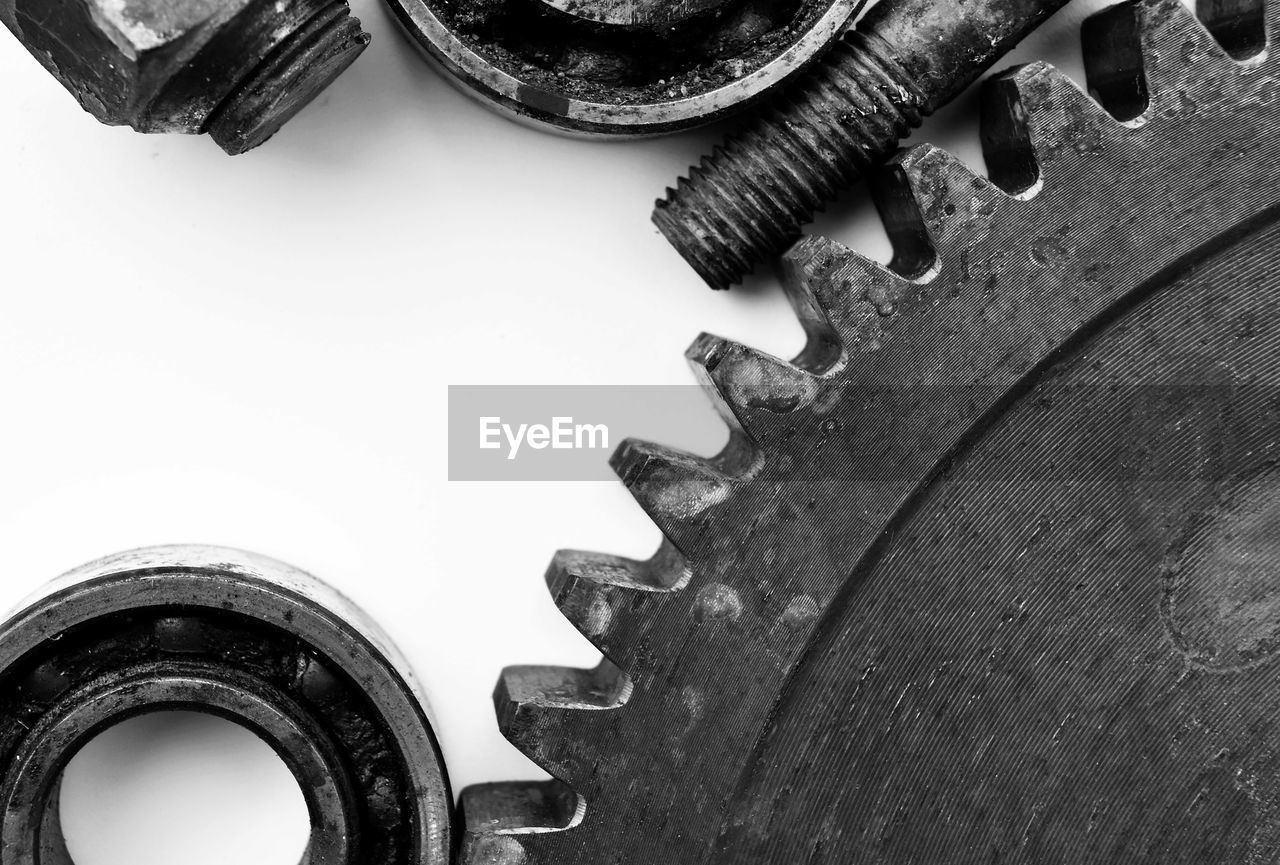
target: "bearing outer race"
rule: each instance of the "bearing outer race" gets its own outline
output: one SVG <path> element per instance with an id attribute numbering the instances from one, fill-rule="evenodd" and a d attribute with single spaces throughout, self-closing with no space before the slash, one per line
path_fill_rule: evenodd
<path id="1" fill-rule="evenodd" d="M 862 0 L 836 0 L 802 38 L 758 69 L 707 93 L 655 103 L 619 104 L 579 100 L 528 86 L 464 44 L 433 11 L 429 0 L 386 0 L 402 27 L 430 61 L 441 67 L 455 86 L 482 100 L 501 113 L 546 128 L 578 136 L 622 138 L 657 136 L 704 124 L 746 107 L 802 70 L 847 29 L 863 4 Z M 534 105 L 526 94 L 535 93 Z"/>

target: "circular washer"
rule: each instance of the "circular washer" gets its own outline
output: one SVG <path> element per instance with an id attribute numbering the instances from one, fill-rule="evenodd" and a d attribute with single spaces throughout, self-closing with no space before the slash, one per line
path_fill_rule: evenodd
<path id="1" fill-rule="evenodd" d="M 74 755 L 100 732 L 129 718 L 155 711 L 185 710 L 207 712 L 243 725 L 269 743 L 297 778 L 312 818 L 312 834 L 303 865 L 447 865 L 452 843 L 452 799 L 441 753 L 407 665 L 376 626 L 348 600 L 309 575 L 272 560 L 232 550 L 202 547 L 165 547 L 125 553 L 91 564 L 56 581 L 0 628 L 0 814 L 0 864 L 73 865 L 63 837 L 58 810 L 61 776 Z"/>
<path id="2" fill-rule="evenodd" d="M 680 4 L 660 4 L 653 0 L 387 0 L 414 41 L 457 82 L 504 113 L 575 134 L 625 137 L 656 136 L 696 126 L 741 109 L 787 81 L 846 30 L 867 0 L 702 0 Z"/>

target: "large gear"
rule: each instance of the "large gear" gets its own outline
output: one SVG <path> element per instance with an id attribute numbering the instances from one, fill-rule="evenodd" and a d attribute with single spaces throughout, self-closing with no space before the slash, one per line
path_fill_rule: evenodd
<path id="1" fill-rule="evenodd" d="M 1202 3 L 1205 25 L 1174 0 L 1140 0 L 1100 13 L 1084 29 L 1091 98 L 1048 65 L 1031 65 L 993 79 L 984 98 L 984 138 L 990 181 L 928 145 L 905 152 L 880 177 L 878 196 L 897 255 L 888 269 L 819 237 L 805 240 L 787 258 L 786 285 L 810 340 L 791 364 L 713 336 L 699 338 L 689 356 L 733 431 L 726 451 L 709 460 L 629 441 L 615 455 L 616 470 L 668 539 L 649 562 L 562 551 L 548 571 L 554 601 L 607 659 L 593 671 L 523 666 L 506 671 L 495 695 L 503 734 L 559 781 L 482 785 L 464 794 L 466 865 L 699 863 L 1267 862 L 1280 852 L 1280 371 L 1280 60 L 1280 2 Z"/>

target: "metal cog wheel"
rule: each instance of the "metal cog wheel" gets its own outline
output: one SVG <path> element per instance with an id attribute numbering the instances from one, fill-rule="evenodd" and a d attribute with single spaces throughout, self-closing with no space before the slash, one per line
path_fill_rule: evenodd
<path id="1" fill-rule="evenodd" d="M 525 666 L 506 670 L 495 696 L 503 734 L 560 781 L 485 785 L 464 793 L 466 865 L 609 865 L 735 863 L 1263 862 L 1280 856 L 1280 147 L 1280 2 L 1222 0 L 1201 5 L 1203 23 L 1174 0 L 1140 0 L 1100 13 L 1084 29 L 1091 98 L 1048 65 L 1031 65 L 994 79 L 986 92 L 983 127 L 990 182 L 935 147 L 903 153 L 880 179 L 878 197 L 898 255 L 888 269 L 820 237 L 802 241 L 787 259 L 786 286 L 810 339 L 791 364 L 717 337 L 700 337 L 689 356 L 734 432 L 730 446 L 711 461 L 632 441 L 615 455 L 616 470 L 668 539 L 650 562 L 562 551 L 547 576 L 556 604 L 608 659 L 593 671 Z"/>

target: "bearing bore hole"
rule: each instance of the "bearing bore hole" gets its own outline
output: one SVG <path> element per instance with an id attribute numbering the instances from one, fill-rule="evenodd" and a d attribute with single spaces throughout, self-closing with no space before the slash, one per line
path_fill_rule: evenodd
<path id="1" fill-rule="evenodd" d="M 257 865 L 298 865 L 311 836 L 307 805 L 294 777 L 270 746 L 242 726 L 216 717 L 188 712 L 161 712 L 126 721 L 100 734 L 73 759 L 62 778 L 61 819 L 67 846 L 75 865 L 225 865 L 230 862 Z"/>

